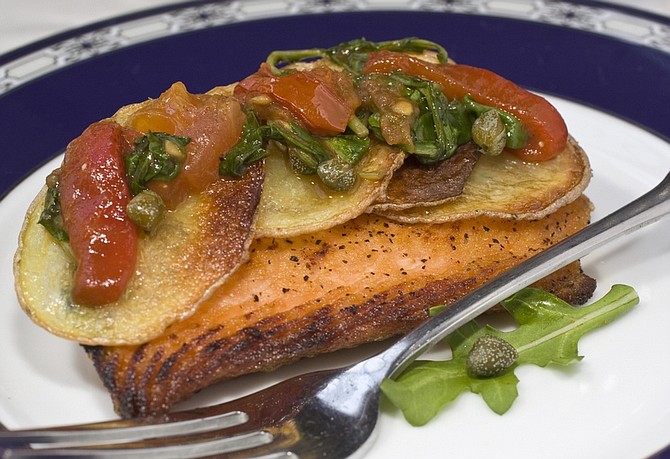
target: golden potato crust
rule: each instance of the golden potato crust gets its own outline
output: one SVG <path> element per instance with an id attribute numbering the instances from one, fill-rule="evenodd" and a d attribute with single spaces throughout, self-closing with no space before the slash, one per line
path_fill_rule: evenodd
<path id="1" fill-rule="evenodd" d="M 161 334 L 170 323 L 184 318 L 193 312 L 204 298 L 246 259 L 247 249 L 251 241 L 255 209 L 260 199 L 263 177 L 263 167 L 259 162 L 241 180 L 223 179 L 214 183 L 203 193 L 189 199 L 165 217 L 156 230 L 140 239 L 137 268 L 125 293 L 117 302 L 98 307 L 81 306 L 71 302 L 70 293 L 75 264 L 67 249 L 55 240 L 38 221 L 44 200 L 44 189 L 35 199 L 31 205 L 22 229 L 14 262 L 15 282 L 19 303 L 33 321 L 56 335 L 85 344 L 120 344 L 141 343 Z"/>
<path id="2" fill-rule="evenodd" d="M 583 193 L 591 179 L 591 170 L 587 155 L 574 139 L 570 137 L 566 149 L 560 154 L 551 160 L 539 162 L 527 162 L 519 159 L 511 153 L 505 152 L 497 156 L 482 155 L 474 167 L 461 194 L 436 205 L 418 202 L 416 206 L 399 210 L 383 203 L 372 206 L 371 211 L 395 220 L 410 223 L 414 222 L 439 223 L 482 215 L 503 218 L 532 220 L 541 218 L 576 199 Z"/>

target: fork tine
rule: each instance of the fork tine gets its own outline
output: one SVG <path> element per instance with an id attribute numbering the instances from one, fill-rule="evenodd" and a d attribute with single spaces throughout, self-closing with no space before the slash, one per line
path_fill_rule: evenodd
<path id="1" fill-rule="evenodd" d="M 153 438 L 190 435 L 215 431 L 242 424 L 248 421 L 248 415 L 240 411 L 236 411 L 190 419 L 154 423 L 149 419 L 129 422 L 117 421 L 35 430 L 0 431 L 0 447 L 14 446 L 30 443 L 48 444 L 57 442 L 61 445 L 72 446 L 80 446 L 119 443 L 126 443 Z"/>
<path id="2" fill-rule="evenodd" d="M 101 446 L 97 448 L 79 448 L 13 449 L 4 451 L 3 459 L 50 458 L 68 457 L 73 458 L 108 459 L 145 459 L 149 458 L 172 459 L 183 459 L 207 457 L 244 450 L 272 443 L 273 435 L 264 431 L 253 432 L 226 437 L 215 437 L 200 441 L 184 441 L 173 444 L 158 444 L 149 447 L 141 446 Z M 286 459 L 294 457 L 291 453 L 282 451 L 263 456 L 266 459 Z"/>

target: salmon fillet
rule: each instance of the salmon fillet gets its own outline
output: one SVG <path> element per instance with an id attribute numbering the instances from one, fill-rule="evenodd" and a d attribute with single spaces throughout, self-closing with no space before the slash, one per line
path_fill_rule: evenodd
<path id="1" fill-rule="evenodd" d="M 254 372 L 268 371 L 303 358 L 386 338 L 406 332 L 426 319 L 431 306 L 451 303 L 496 275 L 587 225 L 592 205 L 584 196 L 540 220 L 518 221 L 481 216 L 442 224 L 400 223 L 376 215 L 366 214 L 333 228 L 287 239 L 269 238 L 254 239 L 250 249 L 250 258 L 190 317 L 169 327 L 163 335 L 142 345 L 104 347 L 90 346 L 85 347 L 113 401 L 115 410 L 124 418 L 160 414 L 204 388 L 219 381 Z M 575 263 L 544 280 L 539 285 L 562 295 L 570 303 L 584 302 L 593 292 L 596 283 Z"/>

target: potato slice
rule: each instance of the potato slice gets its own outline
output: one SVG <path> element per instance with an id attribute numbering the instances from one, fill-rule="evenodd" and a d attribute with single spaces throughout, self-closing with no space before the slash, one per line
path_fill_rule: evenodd
<path id="1" fill-rule="evenodd" d="M 166 216 L 154 233 L 140 238 L 137 268 L 124 295 L 117 302 L 98 307 L 90 307 L 73 304 L 70 297 L 71 285 L 75 264 L 68 251 L 51 236 L 38 221 L 43 206 L 45 190 L 40 193 L 31 204 L 19 238 L 19 246 L 14 259 L 15 283 L 19 302 L 28 315 L 42 327 L 59 336 L 82 343 L 107 345 L 143 343 L 161 334 L 169 324 L 192 314 L 202 301 L 234 271 L 247 257 L 252 235 L 254 212 L 260 198 L 263 176 L 263 166 L 259 162 L 240 180 L 220 180 L 213 183 L 205 192 L 190 198 Z"/>
<path id="2" fill-rule="evenodd" d="M 256 235 L 260 237 L 289 237 L 325 229 L 350 220 L 365 212 L 371 204 L 381 196 L 394 172 L 402 165 L 405 155 L 400 149 L 375 143 L 356 166 L 358 181 L 353 190 L 346 192 L 333 192 L 323 187 L 315 176 L 298 176 L 290 167 L 284 155 L 275 150 L 266 160 L 266 179 L 258 211 L 256 226 Z"/>
<path id="3" fill-rule="evenodd" d="M 574 139 L 570 138 L 565 151 L 551 160 L 539 163 L 525 162 L 506 152 L 498 156 L 482 156 L 474 168 L 465 186 L 462 194 L 442 204 L 435 206 L 419 205 L 410 209 L 400 210 L 385 209 L 383 205 L 373 205 L 369 211 L 398 221 L 409 223 L 439 223 L 486 215 L 492 217 L 529 220 L 541 218 L 576 199 L 585 189 L 591 179 L 591 170 L 587 156 Z"/>
<path id="4" fill-rule="evenodd" d="M 355 168 L 359 177 L 358 183 L 352 191 L 341 193 L 333 192 L 323 187 L 316 177 L 296 175 L 281 152 L 275 150 L 266 160 L 266 175 L 264 188 L 257 214 L 255 234 L 259 237 L 289 237 L 330 228 L 350 220 L 365 212 L 370 206 L 382 196 L 393 174 L 403 163 L 405 155 L 400 149 L 375 143 Z M 230 85 L 215 87 L 207 93 L 211 94 L 228 95 L 233 93 L 236 83 Z M 296 63 L 291 68 L 304 69 L 313 68 L 314 64 Z"/>

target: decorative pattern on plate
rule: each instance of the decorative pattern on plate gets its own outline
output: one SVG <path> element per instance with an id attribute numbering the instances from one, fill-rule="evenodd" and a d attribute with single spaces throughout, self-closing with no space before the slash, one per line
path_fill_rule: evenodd
<path id="1" fill-rule="evenodd" d="M 193 6 L 178 8 L 170 12 L 152 15 L 119 23 L 61 41 L 0 66 L 0 95 L 54 70 L 104 53 L 150 40 L 200 29 L 221 26 L 227 24 L 279 16 L 357 11 L 405 10 L 444 13 L 462 13 L 519 19 L 590 31 L 622 39 L 644 46 L 670 53 L 670 25 L 652 19 L 609 8 L 580 5 L 563 1 L 541 0 L 301 0 L 246 0 L 242 1 L 222 1 Z"/>

